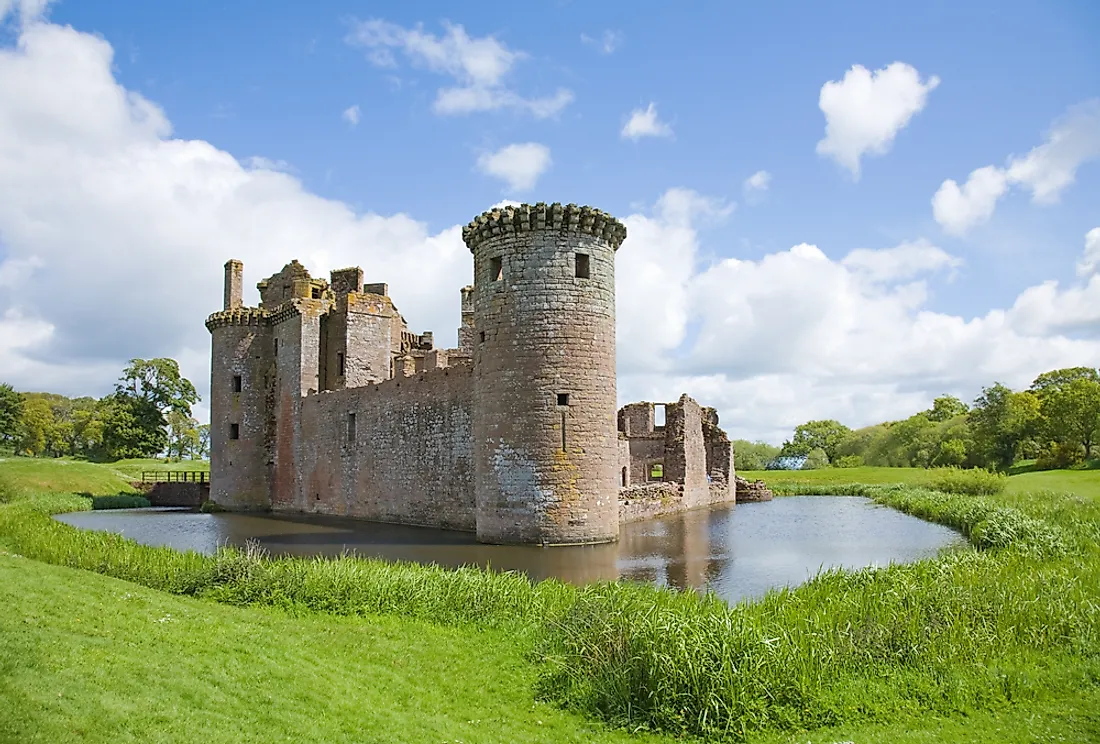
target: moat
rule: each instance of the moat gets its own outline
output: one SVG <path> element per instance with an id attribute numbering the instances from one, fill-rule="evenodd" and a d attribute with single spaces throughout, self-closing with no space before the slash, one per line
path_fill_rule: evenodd
<path id="1" fill-rule="evenodd" d="M 769 502 L 696 510 L 657 520 L 621 526 L 619 543 L 579 547 L 492 546 L 477 543 L 472 534 L 325 517 L 288 515 L 202 514 L 170 509 L 154 509 L 68 513 L 57 519 L 81 528 L 119 532 L 142 543 L 208 553 L 225 544 L 241 546 L 252 539 L 275 555 L 337 556 L 346 551 L 365 556 L 453 566 L 475 564 L 499 570 L 521 570 L 534 579 L 555 577 L 574 583 L 621 578 L 677 587 L 709 587 L 728 601 L 763 595 L 769 588 L 800 584 L 822 568 L 842 567 L 852 569 L 933 557 L 941 548 L 966 545 L 965 539 L 953 530 L 909 516 L 859 497 L 782 497 Z"/>

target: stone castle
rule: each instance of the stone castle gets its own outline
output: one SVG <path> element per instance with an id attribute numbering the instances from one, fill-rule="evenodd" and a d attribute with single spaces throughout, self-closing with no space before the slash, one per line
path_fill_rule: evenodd
<path id="1" fill-rule="evenodd" d="M 653 403 L 634 403 L 616 412 L 615 341 L 615 253 L 627 235 L 623 223 L 591 207 L 542 203 L 496 209 L 482 214 L 463 229 L 463 239 L 473 255 L 474 283 L 461 289 L 461 325 L 456 349 L 436 349 L 432 333 L 411 333 L 383 284 L 367 284 L 359 267 L 332 271 L 329 280 L 314 278 L 296 260 L 259 284 L 260 307 L 242 305 L 243 264 L 233 259 L 225 264 L 224 308 L 205 321 L 212 335 L 211 396 L 211 500 L 229 509 L 308 512 L 475 532 L 481 542 L 556 545 L 616 541 L 620 522 L 735 499 L 732 449 L 715 413 L 686 396 L 664 406 L 664 425 L 657 420 Z"/>

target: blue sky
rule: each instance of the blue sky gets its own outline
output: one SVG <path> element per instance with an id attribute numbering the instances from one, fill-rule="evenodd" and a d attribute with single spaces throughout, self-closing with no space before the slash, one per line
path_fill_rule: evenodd
<path id="1" fill-rule="evenodd" d="M 65 392 L 102 393 L 126 357 L 173 353 L 200 379 L 205 372 L 202 319 L 215 308 L 223 252 L 245 257 L 248 285 L 296 255 L 318 271 L 349 258 L 390 283 L 411 325 L 451 337 L 466 257 L 454 248 L 454 227 L 501 200 L 588 202 L 625 219 L 632 234 L 619 254 L 620 396 L 674 399 L 683 390 L 720 407 L 725 425 L 739 435 L 779 440 L 791 426 L 812 417 L 835 416 L 857 425 L 908 414 L 944 391 L 970 399 L 996 378 L 1020 386 L 1054 364 L 1100 364 L 1091 272 L 1079 269 L 1089 232 L 1100 225 L 1100 120 L 1089 102 L 1100 98 L 1100 7 L 1093 2 L 843 3 L 699 3 L 685 9 L 665 3 L 231 3 L 91 3 L 0 0 L 7 24 L 0 70 L 0 135 L 20 157 L 0 158 L 0 173 L 20 194 L 0 211 L 0 307 L 9 328 L 0 323 L 0 356 L 18 387 L 48 383 Z M 167 270 L 201 288 L 175 298 L 163 324 L 157 311 L 96 310 L 109 287 L 80 281 L 66 255 L 78 242 L 83 255 L 133 263 L 144 272 Z M 871 82 L 868 97 L 842 94 L 830 112 L 857 145 L 859 176 L 818 148 L 827 135 L 823 87 L 855 91 L 860 68 Z M 95 179 L 116 169 L 120 184 L 160 176 L 173 186 L 155 206 L 107 204 Z M 950 178 L 962 188 L 973 171 L 988 166 L 998 200 L 973 193 L 933 211 L 932 198 Z M 110 86 L 150 102 L 165 126 L 134 129 L 127 103 L 110 103 Z M 482 110 L 441 110 L 440 91 L 459 88 L 496 98 Z M 38 288 L 72 287 L 50 303 L 3 290 L 5 274 Z M 300 214 L 301 220 L 267 236 L 248 210 Z M 623 136 L 632 113 L 655 112 L 662 134 Z M 52 192 L 43 170 L 62 178 L 70 167 L 71 194 L 33 199 L 26 194 Z M 434 267 L 420 289 L 371 271 L 413 271 Z M 84 63 L 97 84 L 64 93 L 64 77 Z M 40 220 L 71 230 L 77 240 L 43 237 Z M 54 69 L 51 49 L 67 49 L 76 61 Z M 171 232 L 146 224 L 163 207 Z M 188 199 L 210 225 L 188 224 Z M 511 179 L 485 172 L 494 154 Z M 1035 153 L 1059 131 L 1060 150 Z M 558 96 L 550 115 L 530 103 Z M 147 153 L 137 164 L 128 137 Z M 67 112 L 48 101 L 54 89 Z"/>

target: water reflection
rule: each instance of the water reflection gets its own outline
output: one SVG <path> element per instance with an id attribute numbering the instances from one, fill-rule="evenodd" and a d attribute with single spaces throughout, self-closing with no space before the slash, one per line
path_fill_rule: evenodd
<path id="1" fill-rule="evenodd" d="M 404 560 L 448 566 L 473 565 L 524 572 L 534 579 L 556 577 L 574 583 L 623 578 L 676 587 L 711 588 L 729 601 L 760 595 L 772 587 L 799 584 L 824 567 L 858 568 L 932 557 L 942 548 L 966 543 L 957 532 L 878 506 L 863 497 L 785 497 L 768 502 L 700 510 L 657 520 L 623 526 L 617 544 L 555 548 L 481 545 L 470 534 L 372 523 L 330 517 L 287 515 L 204 514 L 162 509 L 75 513 L 58 516 L 63 521 L 82 528 L 116 531 L 146 544 L 210 553 L 223 544 L 240 546 L 253 539 L 275 555 L 334 556 L 347 552 L 390 560 Z"/>

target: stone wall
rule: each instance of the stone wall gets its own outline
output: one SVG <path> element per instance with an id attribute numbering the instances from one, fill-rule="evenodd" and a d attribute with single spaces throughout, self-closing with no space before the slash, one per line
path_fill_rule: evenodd
<path id="1" fill-rule="evenodd" d="M 617 539 L 617 496 L 620 473 L 616 421 L 614 254 L 626 232 L 621 224 L 598 210 L 560 205 L 525 205 L 486 212 L 469 225 L 462 234 L 474 257 L 474 441 L 478 539 L 483 541 L 552 544 L 599 542 Z"/>
<path id="2" fill-rule="evenodd" d="M 684 507 L 689 508 L 710 502 L 709 484 L 707 479 L 706 454 L 702 428 L 702 410 L 698 403 L 686 395 L 682 395 L 678 402 L 666 404 L 664 480 L 682 484 Z"/>
<path id="3" fill-rule="evenodd" d="M 145 494 L 151 505 L 155 507 L 198 507 L 210 497 L 210 483 L 180 482 L 159 482 L 152 485 Z"/>
<path id="4" fill-rule="evenodd" d="M 472 531 L 475 526 L 470 414 L 472 386 L 470 366 L 434 369 L 413 377 L 395 379 L 365 387 L 308 395 L 301 404 L 301 437 L 296 454 L 301 488 L 293 504 L 281 504 L 279 508 L 360 518 L 378 521 Z"/>

